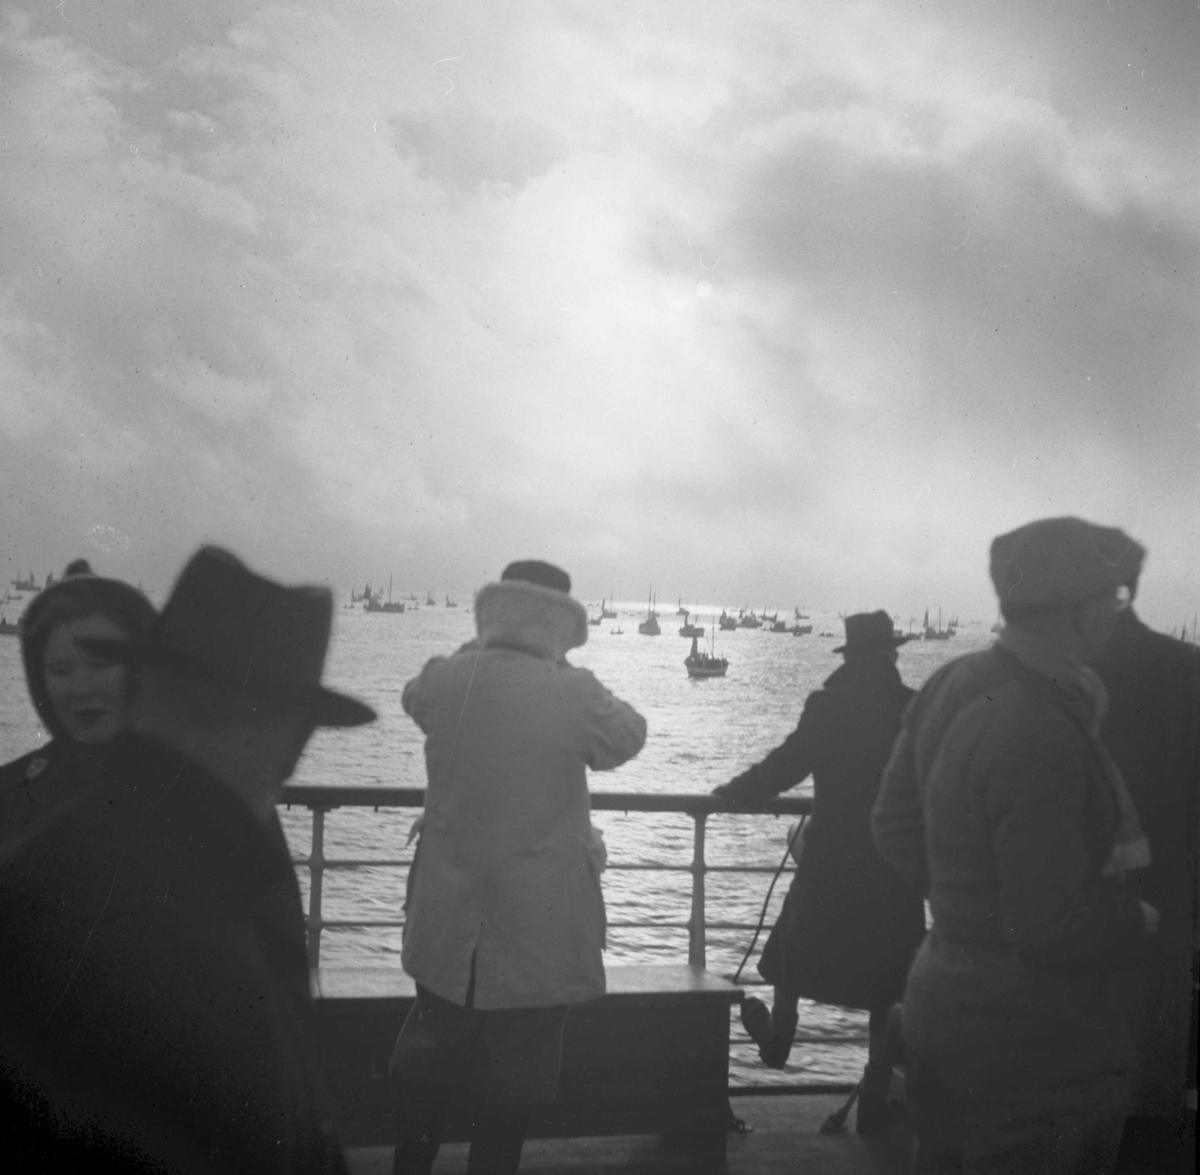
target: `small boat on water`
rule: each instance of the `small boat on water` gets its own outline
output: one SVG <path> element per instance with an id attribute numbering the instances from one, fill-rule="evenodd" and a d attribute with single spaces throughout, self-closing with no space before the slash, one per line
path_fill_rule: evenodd
<path id="1" fill-rule="evenodd" d="M 725 676 L 728 666 L 728 659 L 699 651 L 697 636 L 693 636 L 691 650 L 684 662 L 689 678 L 699 679 Z"/>
<path id="2" fill-rule="evenodd" d="M 682 598 L 680 595 L 676 614 L 686 618 L 690 611 L 684 607 L 682 603 Z"/>
<path id="3" fill-rule="evenodd" d="M 923 626 L 923 640 L 946 640 L 955 635 L 957 627 L 957 616 L 953 619 L 945 629 L 942 628 L 941 608 L 939 605 L 937 627 L 930 626 L 928 609 L 926 609 Z"/>
<path id="4" fill-rule="evenodd" d="M 638 626 L 638 632 L 643 635 L 653 636 L 660 635 L 661 631 L 658 621 L 653 591 L 651 591 L 646 618 Z"/>
<path id="5" fill-rule="evenodd" d="M 12 586 L 19 592 L 35 592 L 40 590 L 31 569 L 27 578 L 18 577 L 12 581 Z"/>
<path id="6" fill-rule="evenodd" d="M 619 626 L 610 630 L 610 634 L 615 635 L 623 635 L 623 629 Z"/>
<path id="7" fill-rule="evenodd" d="M 20 635 L 20 624 L 9 622 L 6 617 L 0 616 L 0 636 L 11 636 L 16 637 Z"/>
<path id="8" fill-rule="evenodd" d="M 813 624 L 797 624 L 790 630 L 793 636 L 799 636 L 810 635 L 813 631 Z"/>
<path id="9" fill-rule="evenodd" d="M 425 603 L 426 605 L 431 607 L 436 606 L 436 600 L 433 595 L 432 591 L 427 591 Z"/>
<path id="10" fill-rule="evenodd" d="M 617 617 L 617 612 L 614 608 L 607 606 L 605 599 L 602 598 L 600 613 L 601 619 L 611 619 Z"/>
<path id="11" fill-rule="evenodd" d="M 403 601 L 392 602 L 392 578 L 389 576 L 389 586 L 386 602 L 382 597 L 382 593 L 370 594 L 369 585 L 363 611 L 374 613 L 404 613 L 405 605 Z"/>
<path id="12" fill-rule="evenodd" d="M 723 609 L 718 620 L 718 625 L 721 631 L 735 631 L 738 626 L 737 618 L 730 615 Z"/>
<path id="13" fill-rule="evenodd" d="M 448 608 L 457 608 L 458 606 L 457 602 L 453 600 L 451 596 L 447 594 L 445 602 L 445 606 Z"/>
<path id="14" fill-rule="evenodd" d="M 690 613 L 685 610 L 683 614 L 684 616 L 684 623 L 679 629 L 679 635 L 682 637 L 690 637 L 695 638 L 703 636 L 705 631 L 704 626 L 699 626 L 690 622 Z"/>

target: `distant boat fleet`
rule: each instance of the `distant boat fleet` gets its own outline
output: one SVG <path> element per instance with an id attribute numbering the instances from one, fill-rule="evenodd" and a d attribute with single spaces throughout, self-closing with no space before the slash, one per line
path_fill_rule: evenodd
<path id="1" fill-rule="evenodd" d="M 411 592 L 403 599 L 393 600 L 392 595 L 393 582 L 390 576 L 385 599 L 382 589 L 374 590 L 369 580 L 361 592 L 355 588 L 351 588 L 350 601 L 343 606 L 347 609 L 361 607 L 364 612 L 376 614 L 402 614 L 407 610 L 416 611 L 420 607 L 418 595 Z M 425 607 L 437 607 L 437 602 L 432 591 L 428 591 L 425 600 Z M 445 597 L 444 607 L 452 609 L 457 608 L 459 604 L 448 593 Z"/>

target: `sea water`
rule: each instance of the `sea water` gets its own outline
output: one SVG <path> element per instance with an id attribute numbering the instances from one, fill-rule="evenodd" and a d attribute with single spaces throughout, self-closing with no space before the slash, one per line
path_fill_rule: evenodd
<path id="1" fill-rule="evenodd" d="M 670 794 L 705 793 L 757 761 L 794 730 L 804 699 L 840 664 L 841 623 L 835 615 L 814 614 L 812 636 L 745 629 L 715 633 L 715 652 L 730 662 L 725 678 L 689 680 L 683 663 L 692 641 L 677 634 L 684 617 L 660 610 L 661 636 L 647 638 L 636 631 L 646 605 L 617 604 L 618 617 L 589 628 L 589 642 L 569 656 L 645 715 L 650 733 L 641 755 L 615 771 L 589 775 L 591 790 Z M 362 729 L 318 731 L 306 750 L 292 782 L 339 786 L 424 787 L 423 737 L 400 706 L 403 686 L 431 656 L 451 652 L 474 635 L 471 607 L 423 606 L 400 613 L 365 613 L 360 606 L 337 609 L 325 681 L 375 706 L 379 721 Z M 650 923 L 633 929 L 609 928 L 608 963 L 686 963 L 688 932 L 660 924 L 687 922 L 691 903 L 690 873 L 607 870 L 603 878 L 609 921 Z M 797 1044 L 782 1074 L 762 1067 L 735 1018 L 730 1079 L 736 1086 L 856 1081 L 865 1061 L 866 1013 L 804 1002 Z M 611 863 L 661 863 L 688 866 L 692 856 L 694 821 L 681 814 L 596 812 L 593 819 L 606 838 Z M 403 859 L 414 810 L 349 808 L 332 811 L 326 819 L 325 857 Z M 378 867 L 325 872 L 322 913 L 325 919 L 400 919 L 406 869 Z M 788 820 L 738 814 L 709 817 L 706 841 L 707 864 L 778 867 L 784 854 Z M 32 749 L 45 739 L 26 695 L 17 640 L 0 637 L 0 762 Z M 713 872 L 705 878 L 708 922 L 757 923 L 772 875 Z M 400 931 L 350 928 L 323 931 L 321 961 L 399 966 Z M 987 646 L 992 638 L 985 625 L 971 624 L 949 641 L 913 641 L 900 649 L 899 669 L 906 683 L 918 687 L 937 667 L 958 654 Z M 707 967 L 714 973 L 732 977 L 750 944 L 751 932 L 708 930 Z M 309 852 L 312 815 L 303 808 L 284 809 L 280 815 L 295 856 Z M 742 976 L 742 984 L 759 982 L 753 964 L 779 909 L 789 876 L 776 885 L 762 933 Z M 705 626 L 707 647 L 720 608 L 694 607 L 691 620 Z M 307 904 L 308 870 L 299 868 L 298 878 Z M 811 781 L 804 781 L 793 794 L 811 794 Z"/>

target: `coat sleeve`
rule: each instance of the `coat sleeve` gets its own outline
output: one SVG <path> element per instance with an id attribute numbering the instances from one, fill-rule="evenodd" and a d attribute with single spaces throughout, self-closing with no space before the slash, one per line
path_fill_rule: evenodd
<path id="1" fill-rule="evenodd" d="M 432 681 L 448 659 L 442 657 L 435 657 L 428 661 L 419 675 L 406 683 L 402 693 L 402 707 L 423 732 L 428 733 L 432 698 Z"/>
<path id="2" fill-rule="evenodd" d="M 584 737 L 585 741 L 584 760 L 592 770 L 607 770 L 615 768 L 637 755 L 645 744 L 647 725 L 644 717 L 630 705 L 615 696 L 588 671 L 578 670 L 585 675 Z"/>
<path id="3" fill-rule="evenodd" d="M 1098 875 L 1090 865 L 1083 837 L 1084 811 L 1089 788 L 1097 786 L 1089 756 L 1070 732 L 1038 731 L 1034 737 L 1018 738 L 1004 728 L 995 734 L 1004 744 L 990 752 L 983 748 L 980 760 L 991 763 L 983 782 L 993 835 L 999 886 L 1001 934 L 1031 961 L 1052 965 L 1079 963 L 1107 965 L 1138 957 L 1146 944 L 1138 900 L 1112 878 Z"/>
<path id="4" fill-rule="evenodd" d="M 815 750 L 821 723 L 822 696 L 818 691 L 808 698 L 796 728 L 785 741 L 766 755 L 762 760 L 714 791 L 716 795 L 735 803 L 753 803 L 771 798 L 803 781 L 812 771 Z"/>
<path id="5" fill-rule="evenodd" d="M 871 830 L 877 848 L 881 856 L 905 881 L 915 892 L 923 896 L 928 893 L 929 879 L 925 840 L 925 823 L 916 760 L 914 735 L 906 719 L 882 775 L 881 784 L 871 816 Z"/>

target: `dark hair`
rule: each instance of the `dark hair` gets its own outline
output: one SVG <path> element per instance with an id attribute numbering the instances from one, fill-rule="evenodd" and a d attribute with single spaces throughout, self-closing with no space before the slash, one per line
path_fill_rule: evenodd
<path id="1" fill-rule="evenodd" d="M 156 616 L 155 608 L 139 590 L 121 581 L 93 575 L 85 560 L 76 560 L 68 567 L 66 577 L 41 592 L 26 609 L 21 624 L 22 655 L 29 694 L 41 722 L 54 737 L 64 737 L 64 733 L 55 715 L 46 689 L 43 664 L 45 648 L 53 632 L 59 625 L 99 614 L 110 620 L 130 638 L 136 638 L 148 631 Z"/>

